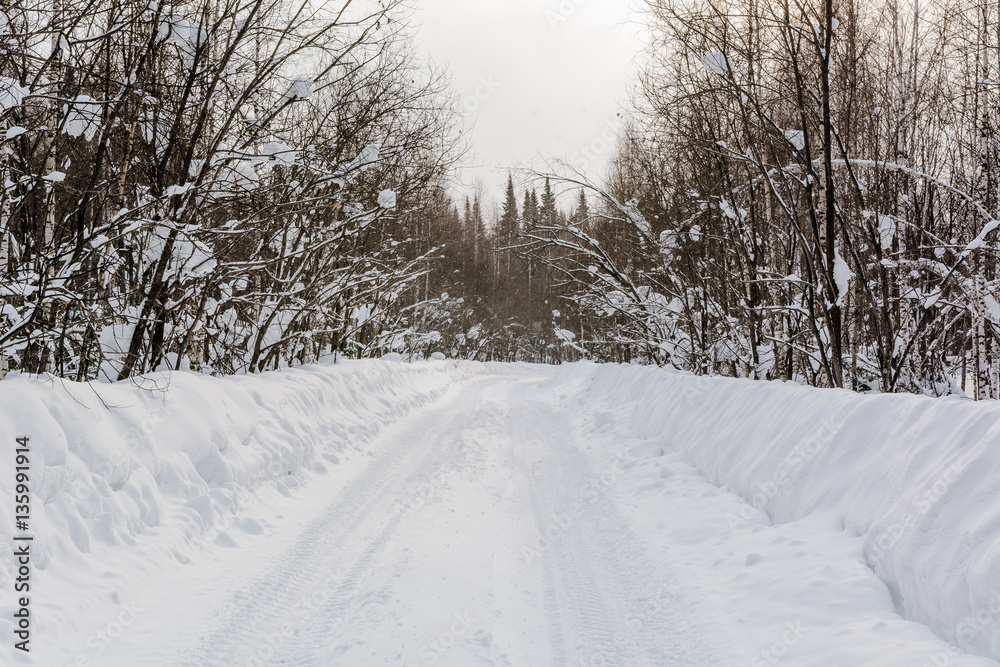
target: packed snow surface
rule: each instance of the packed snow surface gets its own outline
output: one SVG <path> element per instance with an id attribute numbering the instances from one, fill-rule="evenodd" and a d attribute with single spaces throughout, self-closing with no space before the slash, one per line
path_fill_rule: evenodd
<path id="1" fill-rule="evenodd" d="M 0 433 L 10 454 L 15 436 L 30 436 L 32 452 L 32 653 L 13 650 L 13 550 L 0 550 L 0 665 L 131 667 L 450 665 L 550 666 L 803 665 L 997 666 L 1000 648 L 1000 406 L 904 396 L 872 397 L 772 383 L 698 378 L 649 368 L 576 364 L 563 367 L 385 360 L 309 367 L 254 376 L 215 379 L 187 372 L 157 373 L 133 382 L 85 385 L 22 376 L 0 382 Z M 0 538 L 9 546 L 13 527 L 12 454 L 0 479 Z"/>

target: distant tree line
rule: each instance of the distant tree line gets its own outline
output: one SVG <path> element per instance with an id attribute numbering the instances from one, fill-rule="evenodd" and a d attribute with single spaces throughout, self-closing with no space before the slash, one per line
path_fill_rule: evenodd
<path id="1" fill-rule="evenodd" d="M 539 229 L 563 225 L 580 213 L 559 210 L 551 181 L 540 178 L 537 187 L 530 181 L 519 191 L 510 175 L 499 207 L 484 203 L 493 200 L 480 184 L 461 204 L 444 192 L 438 192 L 438 205 L 429 209 L 428 237 L 438 244 L 438 251 L 430 262 L 425 281 L 426 292 L 420 296 L 410 330 L 404 336 L 403 351 L 424 356 L 438 352 L 449 356 L 482 360 L 517 361 L 552 363 L 582 358 L 581 352 L 565 345 L 556 322 L 571 303 L 564 298 L 569 295 L 550 267 L 557 251 L 532 248 L 527 236 Z M 586 199 L 581 189 L 579 196 L 586 216 Z"/>
<path id="2" fill-rule="evenodd" d="M 638 87 L 607 176 L 597 184 L 566 170 L 507 182 L 505 192 L 457 195 L 446 186 L 462 151 L 457 109 L 442 76 L 412 56 L 400 2 L 362 13 L 353 3 L 290 4 L 289 0 L 209 0 L 165 5 L 98 0 L 75 6 L 60 1 L 10 5 L 0 12 L 0 276 L 0 368 L 113 380 L 164 367 L 246 373 L 338 354 L 372 356 L 392 352 L 489 360 L 551 362 L 579 359 L 660 364 L 685 371 L 871 390 L 1000 397 L 1000 278 L 997 271 L 1000 179 L 1000 6 L 981 0 L 870 3 L 859 0 L 644 0 L 651 38 Z"/>

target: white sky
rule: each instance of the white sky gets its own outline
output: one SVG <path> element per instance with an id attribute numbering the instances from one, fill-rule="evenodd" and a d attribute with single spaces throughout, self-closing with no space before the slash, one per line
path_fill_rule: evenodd
<path id="1" fill-rule="evenodd" d="M 608 153 L 601 135 L 611 137 L 617 114 L 627 97 L 630 82 L 634 79 L 632 63 L 640 48 L 636 35 L 640 29 L 629 9 L 629 0 L 415 0 L 418 45 L 436 61 L 447 64 L 454 78 L 454 86 L 470 113 L 469 119 L 472 166 L 461 175 L 465 186 L 480 177 L 496 199 L 501 197 L 508 167 L 524 166 L 544 167 L 544 159 L 553 157 L 569 161 L 593 178 L 601 177 Z"/>

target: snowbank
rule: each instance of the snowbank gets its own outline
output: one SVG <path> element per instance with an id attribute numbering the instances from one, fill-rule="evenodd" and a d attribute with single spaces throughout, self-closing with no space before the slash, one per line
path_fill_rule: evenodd
<path id="1" fill-rule="evenodd" d="M 408 364 L 390 361 L 354 362 L 223 379 L 183 372 L 151 374 L 133 383 L 79 384 L 53 379 L 11 377 L 0 384 L 0 451 L 5 452 L 0 480 L 0 543 L 12 545 L 15 437 L 30 436 L 31 535 L 34 573 L 40 576 L 56 561 L 62 570 L 91 563 L 103 551 L 136 544 L 144 532 L 168 533 L 179 550 L 210 538 L 238 519 L 240 507 L 266 491 L 288 494 L 315 474 L 361 455 L 383 427 L 438 396 L 465 376 L 486 371 L 486 366 L 440 362 Z M 14 557 L 11 549 L 0 550 L 0 589 L 10 592 L 13 587 Z M 8 594 L 0 604 L 0 636 L 9 637 L 14 602 Z"/>
<path id="2" fill-rule="evenodd" d="M 584 404 L 593 409 L 626 410 L 622 420 L 641 437 L 660 439 L 666 450 L 681 454 L 714 484 L 740 494 L 749 505 L 727 518 L 733 529 L 753 523 L 788 523 L 826 512 L 838 517 L 845 531 L 863 538 L 866 563 L 886 583 L 901 614 L 933 629 L 941 637 L 974 654 L 1000 659 L 1000 404 L 978 404 L 956 398 L 934 399 L 904 395 L 861 396 L 847 391 L 814 389 L 792 385 L 714 378 L 700 378 L 646 367 L 571 365 L 559 371 L 563 380 L 582 380 L 588 386 Z"/>

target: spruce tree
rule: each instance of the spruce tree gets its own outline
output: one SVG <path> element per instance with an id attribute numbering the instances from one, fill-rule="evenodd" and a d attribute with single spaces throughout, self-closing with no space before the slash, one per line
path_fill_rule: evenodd
<path id="1" fill-rule="evenodd" d="M 550 179 L 546 177 L 545 186 L 541 198 L 539 209 L 539 216 L 541 224 L 547 226 L 554 226 L 558 219 L 558 212 L 556 206 L 556 198 L 551 187 Z"/>
<path id="2" fill-rule="evenodd" d="M 573 217 L 574 222 L 579 223 L 583 223 L 588 219 L 590 214 L 585 189 L 581 188 L 578 201 L 577 208 Z"/>
<path id="3" fill-rule="evenodd" d="M 532 230 L 538 223 L 538 206 L 536 193 L 532 190 L 526 190 L 523 207 L 523 228 L 526 230 Z"/>
<path id="4" fill-rule="evenodd" d="M 483 261 L 483 257 L 486 247 L 483 241 L 486 235 L 485 227 L 479 195 L 477 194 L 474 198 L 472 206 L 472 224 L 474 232 L 474 238 L 475 246 L 474 251 L 477 263 Z"/>
<path id="5" fill-rule="evenodd" d="M 502 243 L 509 243 L 517 236 L 519 229 L 519 214 L 515 191 L 512 177 L 509 173 L 507 188 L 499 228 L 499 235 Z"/>

